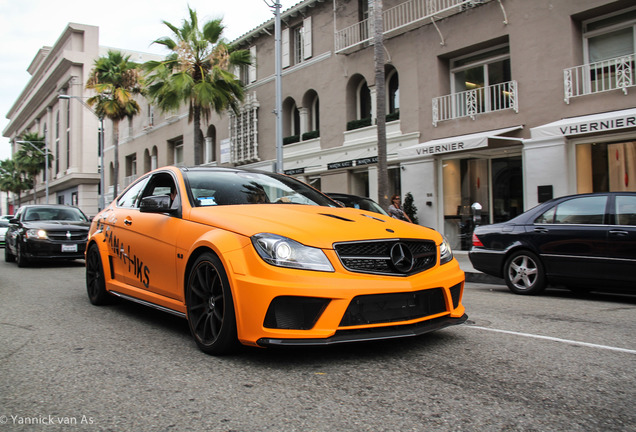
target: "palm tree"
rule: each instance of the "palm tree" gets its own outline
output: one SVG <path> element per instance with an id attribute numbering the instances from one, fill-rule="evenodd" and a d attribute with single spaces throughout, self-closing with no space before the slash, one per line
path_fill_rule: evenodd
<path id="1" fill-rule="evenodd" d="M 18 163 L 12 159 L 6 159 L 0 162 L 0 190 L 4 191 L 8 193 L 11 192 L 17 195 L 18 201 L 18 208 L 21 204 L 21 192 L 32 188 L 32 184 L 27 177 L 24 171 Z"/>
<path id="2" fill-rule="evenodd" d="M 164 46 L 171 51 L 164 61 L 149 61 L 143 65 L 146 71 L 147 93 L 163 112 L 176 111 L 184 104 L 189 104 L 189 114 L 188 121 L 194 123 L 194 165 L 200 165 L 203 141 L 203 134 L 201 130 L 201 117 L 208 121 L 213 108 L 218 114 L 231 107 L 236 113 L 244 94 L 242 85 L 235 75 L 230 72 L 230 68 L 250 64 L 250 52 L 246 50 L 235 50 L 221 38 L 224 28 L 221 19 L 207 21 L 200 30 L 196 11 L 188 7 L 190 20 L 183 20 L 181 29 L 163 20 L 172 33 L 172 37 L 163 37 L 152 42 Z"/>
<path id="3" fill-rule="evenodd" d="M 53 154 L 47 149 L 45 149 L 45 137 L 33 132 L 29 132 L 23 134 L 20 140 L 25 142 L 15 155 L 15 160 L 26 174 L 28 178 L 33 185 L 34 201 L 38 175 L 45 169 L 46 159 L 48 153 L 48 167 L 52 167 Z"/>
<path id="4" fill-rule="evenodd" d="M 125 118 L 132 118 L 141 111 L 138 103 L 133 97 L 137 94 L 142 94 L 142 86 L 137 64 L 131 61 L 129 56 L 125 56 L 121 52 L 109 50 L 107 55 L 96 60 L 87 82 L 86 88 L 95 91 L 96 95 L 88 99 L 87 103 L 94 108 L 97 115 L 101 118 L 109 118 L 113 124 L 114 170 L 114 197 L 118 195 L 119 151 L 118 147 L 119 137 L 119 122 Z"/>

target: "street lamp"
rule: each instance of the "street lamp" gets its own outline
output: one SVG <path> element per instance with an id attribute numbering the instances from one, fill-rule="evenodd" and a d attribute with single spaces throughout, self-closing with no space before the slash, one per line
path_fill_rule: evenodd
<path id="1" fill-rule="evenodd" d="M 275 17 L 275 83 L 276 101 L 275 105 L 276 123 L 276 173 L 283 173 L 283 160 L 282 137 L 282 70 L 281 37 L 281 16 L 280 9 L 282 5 L 279 0 L 271 0 L 270 2 L 264 0 L 265 4 L 272 9 Z"/>
<path id="2" fill-rule="evenodd" d="M 49 161 L 47 141 L 46 140 L 46 135 L 44 141 L 32 141 L 18 140 L 14 142 L 21 144 L 28 144 L 36 150 L 45 156 L 45 188 L 46 204 L 49 204 L 49 180 L 48 169 Z M 44 143 L 44 152 L 33 143 Z"/>
<path id="3" fill-rule="evenodd" d="M 99 119 L 100 124 L 99 129 L 98 140 L 98 144 L 100 155 L 100 183 L 99 206 L 99 210 L 101 210 L 105 207 L 104 188 L 104 133 L 103 116 L 97 114 L 81 97 L 62 94 L 58 95 L 58 99 L 68 100 L 72 99 L 76 99 L 86 108 Z"/>

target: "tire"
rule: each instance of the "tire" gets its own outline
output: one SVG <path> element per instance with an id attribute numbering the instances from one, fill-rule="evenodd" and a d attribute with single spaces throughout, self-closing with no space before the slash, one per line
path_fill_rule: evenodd
<path id="1" fill-rule="evenodd" d="M 506 261 L 504 265 L 504 278 L 509 289 L 515 294 L 530 295 L 535 295 L 541 293 L 546 287 L 546 279 L 543 265 L 537 255 L 529 251 L 517 251 L 510 256 Z"/>
<path id="2" fill-rule="evenodd" d="M 29 265 L 29 261 L 24 255 L 21 244 L 21 239 L 16 239 L 16 256 L 15 256 L 18 267 L 23 268 L 28 266 Z"/>
<path id="3" fill-rule="evenodd" d="M 86 255 L 86 285 L 89 301 L 94 305 L 104 305 L 112 302 L 112 298 L 105 288 L 105 277 L 101 258 L 97 244 L 91 244 Z"/>
<path id="4" fill-rule="evenodd" d="M 206 252 L 196 259 L 189 273 L 186 288 L 186 303 L 188 323 L 193 337 L 199 349 L 208 354 L 217 355 L 229 354 L 238 348 L 237 330 L 233 300 L 228 278 L 221 262 L 216 255 Z"/>
<path id="5" fill-rule="evenodd" d="M 14 255 L 10 253 L 8 244 L 5 244 L 5 248 L 4 253 L 5 262 L 10 263 L 15 261 L 15 257 Z"/>

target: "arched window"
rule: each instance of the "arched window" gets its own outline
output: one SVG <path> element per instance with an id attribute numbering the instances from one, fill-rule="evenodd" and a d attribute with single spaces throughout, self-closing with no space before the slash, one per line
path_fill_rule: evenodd
<path id="1" fill-rule="evenodd" d="M 370 91 L 367 84 L 365 80 L 360 83 L 358 87 L 357 96 L 357 118 L 358 120 L 372 117 L 371 109 L 371 96 Z"/>
<path id="2" fill-rule="evenodd" d="M 398 112 L 400 107 L 399 92 L 399 79 L 397 71 L 394 69 L 389 72 L 387 79 L 387 83 L 386 87 L 387 95 L 387 114 L 392 114 Z"/>

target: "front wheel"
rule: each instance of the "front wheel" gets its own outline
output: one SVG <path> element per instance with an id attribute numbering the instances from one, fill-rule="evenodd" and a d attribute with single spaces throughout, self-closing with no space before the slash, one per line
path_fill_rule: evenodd
<path id="1" fill-rule="evenodd" d="M 16 256 L 15 256 L 18 267 L 23 268 L 28 266 L 29 265 L 29 261 L 24 254 L 23 248 L 20 239 L 17 239 L 16 244 Z"/>
<path id="2" fill-rule="evenodd" d="M 194 263 L 188 276 L 186 290 L 186 302 L 188 323 L 192 334 L 199 348 L 205 353 L 217 355 L 227 354 L 235 350 L 238 344 L 234 305 L 228 278 L 219 258 L 210 252 L 201 255 Z"/>
<path id="3" fill-rule="evenodd" d="M 534 253 L 527 251 L 519 251 L 512 254 L 506 261 L 504 267 L 504 278 L 508 287 L 513 293 L 525 295 L 533 295 L 541 293 L 546 288 L 546 280 L 543 265 L 540 260 Z"/>
<path id="4" fill-rule="evenodd" d="M 92 244 L 89 248 L 86 254 L 86 284 L 89 301 L 94 305 L 100 305 L 109 304 L 111 297 L 106 290 L 105 285 L 105 280 L 103 267 L 98 247 L 96 244 Z"/>

